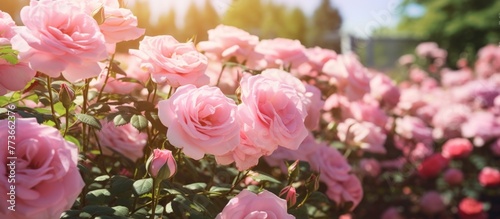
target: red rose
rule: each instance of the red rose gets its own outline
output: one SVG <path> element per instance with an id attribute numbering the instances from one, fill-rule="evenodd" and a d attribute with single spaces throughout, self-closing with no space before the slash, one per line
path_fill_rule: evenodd
<path id="1" fill-rule="evenodd" d="M 479 175 L 478 179 L 481 185 L 486 187 L 489 186 L 496 186 L 500 185 L 500 171 L 496 169 L 489 167 L 484 167 L 479 174 Z"/>
<path id="2" fill-rule="evenodd" d="M 483 212 L 483 207 L 482 203 L 472 198 L 464 198 L 460 203 L 458 207 L 459 209 L 459 213 L 460 219 L 486 219 L 487 215 Z"/>
<path id="3" fill-rule="evenodd" d="M 426 178 L 432 178 L 438 176 L 448 164 L 449 160 L 441 155 L 442 154 L 434 154 L 424 160 L 418 167 L 418 172 L 421 177 Z"/>

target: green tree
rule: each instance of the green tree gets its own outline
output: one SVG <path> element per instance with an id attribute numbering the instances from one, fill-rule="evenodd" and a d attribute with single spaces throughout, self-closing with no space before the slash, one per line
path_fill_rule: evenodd
<path id="1" fill-rule="evenodd" d="M 489 43 L 498 43 L 500 40 L 500 25 L 499 23 L 500 1 L 496 0 L 462 0 L 458 1 L 454 0 L 441 0 L 437 1 L 431 0 L 405 0 L 402 4 L 403 11 L 411 7 L 420 6 L 425 8 L 425 12 L 420 16 L 414 16 L 404 15 L 401 20 L 398 26 L 399 30 L 411 33 L 424 40 L 435 41 L 443 48 L 447 49 L 449 53 L 448 60 L 456 60 L 464 51 L 469 53 L 471 57 L 483 46 Z"/>
<path id="2" fill-rule="evenodd" d="M 264 5 L 265 11 L 264 9 L 263 17 L 261 21 L 260 28 L 261 34 L 260 32 L 261 37 L 266 38 L 270 38 L 283 37 L 290 38 L 287 32 L 286 27 L 286 23 L 289 21 L 286 21 L 286 11 L 284 7 L 280 5 L 277 5 L 271 2 Z"/>
<path id="3" fill-rule="evenodd" d="M 312 24 L 308 41 L 307 45 L 311 46 L 314 45 L 320 46 L 324 48 L 335 49 L 333 50 L 340 51 L 340 39 L 338 36 L 339 30 L 341 26 L 342 20 L 339 12 L 337 8 L 332 7 L 329 0 L 322 0 L 320 4 L 314 13 L 312 20 Z"/>
<path id="4" fill-rule="evenodd" d="M 263 20 L 264 8 L 261 0 L 234 0 L 230 6 L 223 16 L 221 20 L 223 24 L 237 27 L 247 31 L 253 34 L 260 35 L 259 29 Z"/>
<path id="5" fill-rule="evenodd" d="M 171 35 L 178 39 L 179 35 L 180 34 L 176 24 L 176 15 L 175 11 L 172 7 L 167 13 L 163 14 L 159 17 L 157 22 L 154 26 L 154 34 L 152 35 Z"/>
<path id="6" fill-rule="evenodd" d="M 303 44 L 306 44 L 306 35 L 308 28 L 308 19 L 300 8 L 293 8 L 292 10 L 287 13 L 286 18 L 285 27 L 288 35 L 291 38 L 300 40 Z"/>

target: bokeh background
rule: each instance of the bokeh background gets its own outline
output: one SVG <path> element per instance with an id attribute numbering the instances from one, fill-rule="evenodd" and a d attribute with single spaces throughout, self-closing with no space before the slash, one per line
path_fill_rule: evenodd
<path id="1" fill-rule="evenodd" d="M 500 1 L 495 0 L 327 0 L 160 0 L 124 0 L 125 5 L 133 10 L 134 14 L 138 16 L 140 27 L 146 28 L 146 35 L 169 34 L 180 40 L 187 40 L 194 37 L 196 41 L 207 40 L 207 31 L 220 23 L 238 27 L 263 38 L 285 37 L 299 40 L 307 47 L 319 46 L 336 50 L 340 53 L 355 52 L 366 66 L 390 73 L 394 70 L 395 63 L 401 55 L 412 52 L 418 43 L 426 41 L 434 41 L 449 52 L 447 60 L 456 60 L 461 57 L 472 59 L 477 50 L 488 43 L 498 44 L 500 40 Z M 19 24 L 18 13 L 20 8 L 28 4 L 29 0 L 7 0 L 0 3 L 0 9 L 13 15 Z M 117 51 L 126 52 L 129 48 L 136 47 L 141 39 L 120 44 Z M 455 63 L 447 63 L 453 67 Z"/>

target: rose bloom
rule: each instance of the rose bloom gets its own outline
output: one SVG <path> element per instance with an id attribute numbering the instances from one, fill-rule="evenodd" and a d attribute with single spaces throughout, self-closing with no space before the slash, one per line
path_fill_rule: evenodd
<path id="1" fill-rule="evenodd" d="M 185 85 L 178 88 L 174 94 L 169 99 L 160 101 L 158 104 L 159 117 L 161 122 L 168 127 L 167 136 L 170 143 L 175 147 L 182 148 L 184 153 L 191 158 L 198 160 L 203 158 L 204 154 L 212 154 L 218 156 L 228 153 L 240 144 L 240 129 L 236 115 L 237 107 L 234 101 L 223 94 L 218 87 L 203 86 L 197 89 L 194 85 Z"/>
<path id="2" fill-rule="evenodd" d="M 450 185 L 459 185 L 463 182 L 464 176 L 461 170 L 453 168 L 449 168 L 444 174 L 444 180 Z"/>
<path id="3" fill-rule="evenodd" d="M 47 126 L 38 124 L 35 118 L 16 118 L 15 123 L 15 129 L 10 128 L 13 124 L 6 120 L 0 120 L 0 139 L 14 141 L 16 159 L 11 161 L 5 141 L 5 148 L 0 151 L 1 174 L 0 181 L 5 186 L 0 187 L 0 196 L 3 200 L 0 204 L 0 218 L 19 219 L 31 218 L 42 219 L 50 219 L 59 218 L 63 211 L 70 209 L 85 185 L 77 167 L 78 157 L 78 149 L 74 144 L 66 141 L 61 135 L 57 129 Z M 10 190 L 8 185 L 15 185 L 15 211 L 9 210 Z M 15 130 L 15 139 L 11 139 L 8 130 Z M 9 178 L 12 168 L 15 168 L 15 178 Z"/>
<path id="4" fill-rule="evenodd" d="M 119 80 L 117 80 L 121 78 L 128 77 L 121 74 L 116 74 L 115 78 L 110 75 L 109 75 L 107 81 L 106 80 L 106 79 L 108 71 L 107 66 L 110 64 L 106 63 L 107 64 L 101 63 L 103 64 L 100 64 L 102 68 L 102 71 L 97 78 L 92 79 L 91 83 L 90 81 L 90 86 L 100 90 L 101 90 L 104 85 L 104 87 L 103 91 L 108 93 L 123 94 L 129 94 L 135 90 L 140 88 L 142 86 L 138 84 L 137 83 L 129 82 Z"/>
<path id="5" fill-rule="evenodd" d="M 431 122 L 434 127 L 433 134 L 434 139 L 448 138 L 446 139 L 452 138 L 456 138 L 461 136 L 461 130 L 460 128 L 463 123 L 467 121 L 468 116 L 470 115 L 471 111 L 470 107 L 464 104 L 446 104 L 446 105 L 439 107 L 437 112 L 433 115 L 432 122 Z"/>
<path id="6" fill-rule="evenodd" d="M 342 116 L 344 117 L 351 117 L 359 121 L 369 122 L 381 128 L 385 127 L 388 121 L 388 118 L 386 114 L 380 107 L 376 101 L 370 101 L 372 102 L 364 101 L 355 101 L 350 103 L 349 108 Z"/>
<path id="7" fill-rule="evenodd" d="M 447 140 L 443 146 L 442 151 L 442 155 L 447 158 L 449 159 L 458 158 L 462 158 L 466 157 L 471 153 L 473 149 L 473 145 L 472 144 L 468 139 L 462 138 L 453 138 L 455 139 L 451 139 Z"/>
<path id="8" fill-rule="evenodd" d="M 5 45 L 10 44 L 10 39 L 15 36 L 16 32 L 15 34 L 14 27 L 16 26 L 15 23 L 12 18 L 9 14 L 0 10 L 0 45 Z"/>
<path id="9" fill-rule="evenodd" d="M 397 208 L 393 207 L 389 207 L 391 208 L 386 209 L 383 213 L 380 218 L 383 219 L 404 219 L 404 218 L 400 213 Z"/>
<path id="10" fill-rule="evenodd" d="M 264 59 L 267 63 L 267 68 L 287 68 L 291 66 L 293 68 L 297 68 L 303 63 L 307 61 L 307 57 L 305 53 L 305 47 L 301 44 L 299 40 L 294 40 L 283 38 L 276 38 L 274 39 L 269 39 L 260 41 L 256 46 L 255 49 L 256 52 L 264 55 Z"/>
<path id="11" fill-rule="evenodd" d="M 138 23 L 137 18 L 130 9 L 115 7 L 113 7 L 108 4 L 104 6 L 104 22 L 99 25 L 100 29 L 103 34 L 105 38 L 105 42 L 112 45 L 113 48 L 117 42 L 127 41 L 137 39 L 145 33 L 145 29 L 141 28 L 137 28 Z M 115 53 L 112 49 L 111 53 Z"/>
<path id="12" fill-rule="evenodd" d="M 297 150 L 292 150 L 285 148 L 281 147 L 276 150 L 270 155 L 264 156 L 264 160 L 271 166 L 280 167 L 285 174 L 287 171 L 287 167 L 284 161 L 296 161 L 294 160 L 308 161 L 308 157 L 318 149 L 323 147 L 327 147 L 326 143 L 317 141 L 312 133 L 309 134 L 300 145 Z"/>
<path id="13" fill-rule="evenodd" d="M 418 167 L 417 169 L 420 176 L 424 178 L 433 178 L 438 176 L 443 170 L 445 168 L 448 166 L 449 160 L 441 155 L 442 154 L 434 154 L 424 160 Z"/>
<path id="14" fill-rule="evenodd" d="M 246 135 L 243 131 L 240 131 L 240 144 L 229 152 L 223 155 L 219 156 L 215 156 L 217 163 L 223 165 L 228 165 L 235 162 L 237 169 L 241 171 L 249 169 L 254 166 L 258 165 L 259 158 L 273 152 L 270 152 L 254 145 Z"/>
<path id="15" fill-rule="evenodd" d="M 354 55 L 340 55 L 335 59 L 333 59 L 327 62 L 323 67 L 323 72 L 331 77 L 331 83 L 338 87 L 339 93 L 345 95 L 350 101 L 361 100 L 365 94 L 370 93 L 370 78 L 367 70 L 357 59 Z"/>
<path id="16" fill-rule="evenodd" d="M 320 73 L 325 63 L 331 59 L 335 59 L 338 54 L 333 50 L 321 48 L 317 46 L 313 48 L 306 48 L 305 52 L 308 59 L 307 62 L 301 64 L 295 71 L 291 71 L 295 74 L 301 77 L 317 77 Z"/>
<path id="17" fill-rule="evenodd" d="M 176 39 L 171 36 L 165 35 L 151 37 L 146 35 L 139 45 L 139 50 L 133 49 L 129 50 L 130 54 L 139 57 L 141 60 L 141 67 L 147 69 L 148 73 L 150 73 L 153 81 L 160 84 L 165 83 L 171 86 L 176 87 L 188 84 L 193 84 L 199 86 L 205 85 L 209 83 L 209 78 L 204 74 L 207 67 L 207 58 L 196 50 L 195 46 L 191 42 L 185 43 L 179 43 Z"/>
<path id="18" fill-rule="evenodd" d="M 368 152 L 384 154 L 386 151 L 384 144 L 386 139 L 386 135 L 381 128 L 377 126 L 372 123 L 366 122 L 359 122 L 353 119 L 349 118 L 343 122 L 338 125 L 337 130 L 338 130 L 337 134 L 340 140 L 344 142 L 350 146 L 356 146 Z"/>
<path id="19" fill-rule="evenodd" d="M 246 76 L 241 81 L 241 98 L 242 102 L 238 107 L 238 115 L 242 124 L 242 129 L 254 145 L 265 149 L 272 152 L 277 149 L 278 145 L 289 149 L 296 150 L 307 135 L 308 131 L 304 124 L 304 120 L 307 114 L 305 106 L 299 92 L 291 85 L 267 78 L 262 75 L 257 75 L 253 76 Z"/>
<path id="20" fill-rule="evenodd" d="M 411 54 L 406 54 L 402 56 L 398 59 L 398 63 L 403 66 L 411 66 L 411 64 L 413 64 L 415 60 L 415 57 Z"/>
<path id="21" fill-rule="evenodd" d="M 391 79 L 387 75 L 378 73 L 370 81 L 370 94 L 381 103 L 382 108 L 386 106 L 389 108 L 393 108 L 398 104 L 399 100 L 401 94 L 399 89 Z"/>
<path id="22" fill-rule="evenodd" d="M 61 72 L 68 81 L 73 82 L 81 79 L 90 78 L 98 75 L 101 71 L 97 62 L 107 58 L 106 48 L 103 35 L 100 31 L 97 23 L 91 15 L 87 14 L 83 8 L 71 1 L 61 0 L 55 0 L 53 1 L 31 1 L 29 6 L 25 6 L 21 11 L 21 19 L 25 26 L 17 30 L 18 34 L 11 40 L 13 49 L 18 50 L 20 58 L 29 62 L 29 66 L 33 69 L 42 72 L 51 77 L 58 77 Z"/>
<path id="23" fill-rule="evenodd" d="M 372 177 L 377 177 L 381 172 L 381 168 L 380 164 L 376 159 L 370 158 L 364 158 L 359 161 L 359 167 L 363 173 Z"/>
<path id="24" fill-rule="evenodd" d="M 353 206 L 351 210 L 355 208 L 360 202 L 363 196 L 363 191 L 358 178 L 354 175 L 350 174 L 351 168 L 346 159 L 333 147 L 325 146 L 318 149 L 308 157 L 312 170 L 320 172 L 320 180 L 327 185 L 327 196 L 338 204 L 346 202 L 353 202 Z"/>
<path id="25" fill-rule="evenodd" d="M 326 102 L 322 99 L 322 94 L 320 89 L 312 85 L 306 84 L 305 83 L 306 91 L 306 97 L 308 97 L 311 103 L 307 105 L 307 117 L 306 117 L 304 122 L 306 127 L 310 130 L 317 130 L 319 127 L 320 118 L 321 114 L 321 110 Z"/>
<path id="26" fill-rule="evenodd" d="M 219 61 L 227 61 L 234 57 L 240 64 L 257 54 L 254 51 L 255 46 L 260 42 L 258 36 L 252 35 L 245 31 L 241 29 L 232 26 L 228 26 L 220 24 L 213 29 L 208 30 L 208 41 L 203 41 L 198 43 L 197 47 L 205 53 L 210 59 Z"/>
<path id="27" fill-rule="evenodd" d="M 462 124 L 461 129 L 463 137 L 468 138 L 474 138 L 473 143 L 477 146 L 482 146 L 488 141 L 496 137 L 500 136 L 500 121 L 498 121 L 492 113 L 484 111 L 478 111 L 473 113 L 473 114 L 469 116 L 468 121 Z"/>
<path id="28" fill-rule="evenodd" d="M 115 152 L 120 154 L 129 159 L 135 161 L 144 156 L 143 149 L 147 142 L 147 134 L 139 131 L 129 123 L 121 126 L 115 126 L 114 121 L 107 121 L 103 120 L 100 122 L 102 127 L 100 131 L 96 132 L 100 144 L 105 155 L 111 155 Z"/>
<path id="29" fill-rule="evenodd" d="M 491 150 L 495 156 L 500 156 L 500 138 L 498 139 L 492 144 L 490 148 L 491 148 Z"/>
<path id="30" fill-rule="evenodd" d="M 483 204 L 472 198 L 463 198 L 458 207 L 460 219 L 486 219 L 488 218 L 486 214 L 483 210 Z"/>
<path id="31" fill-rule="evenodd" d="M 420 204 L 421 210 L 425 213 L 429 215 L 433 215 L 441 212 L 445 210 L 446 206 L 441 196 L 438 192 L 434 191 L 429 191 L 431 192 L 426 192 L 420 199 Z"/>
<path id="32" fill-rule="evenodd" d="M 432 135 L 432 129 L 425 124 L 422 120 L 416 117 L 409 116 L 405 116 L 396 119 L 395 122 L 396 125 L 395 132 L 402 137 L 406 139 L 416 139 L 421 142 L 428 146 L 432 145 L 433 140 Z"/>
<path id="33" fill-rule="evenodd" d="M 32 80 L 36 72 L 30 68 L 27 63 L 22 60 L 18 63 L 14 65 L 1 58 L 0 59 L 0 95 L 4 95 L 10 91 L 15 91 L 22 90 L 28 82 Z M 10 40 L 15 34 L 14 30 L 15 24 L 10 15 L 4 12 L 0 11 L 0 46 L 8 45 L 10 44 Z"/>
<path id="34" fill-rule="evenodd" d="M 238 195 L 231 199 L 221 212 L 217 215 L 216 219 L 243 219 L 258 218 L 281 219 L 294 219 L 295 217 L 287 213 L 287 204 L 286 200 L 282 199 L 270 192 L 265 190 L 258 194 L 256 194 L 246 189 L 241 191 Z"/>
<path id="35" fill-rule="evenodd" d="M 500 185 L 500 171 L 497 169 L 496 169 L 489 167 L 484 167 L 479 174 L 478 179 L 481 185 L 485 187 L 492 186 L 496 186 Z"/>

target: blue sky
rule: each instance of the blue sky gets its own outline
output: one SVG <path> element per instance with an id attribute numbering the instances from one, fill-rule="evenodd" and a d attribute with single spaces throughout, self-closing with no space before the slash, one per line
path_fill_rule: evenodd
<path id="1" fill-rule="evenodd" d="M 362 37 L 369 37 L 373 29 L 380 26 L 395 26 L 401 14 L 397 9 L 397 5 L 403 0 L 331 0 L 331 4 L 339 8 L 344 21 L 342 27 L 343 31 Z M 172 7 L 176 8 L 179 24 L 181 24 L 186 10 L 191 1 L 203 4 L 204 0 L 149 0 L 152 6 L 153 16 L 158 16 L 160 13 L 168 11 Z M 312 14 L 315 9 L 322 0 L 271 0 L 277 3 L 292 7 L 297 6 L 303 9 L 306 14 Z M 231 0 L 211 0 L 216 10 L 222 13 L 229 7 Z M 418 8 L 412 6 L 408 12 L 418 14 L 423 12 Z"/>

